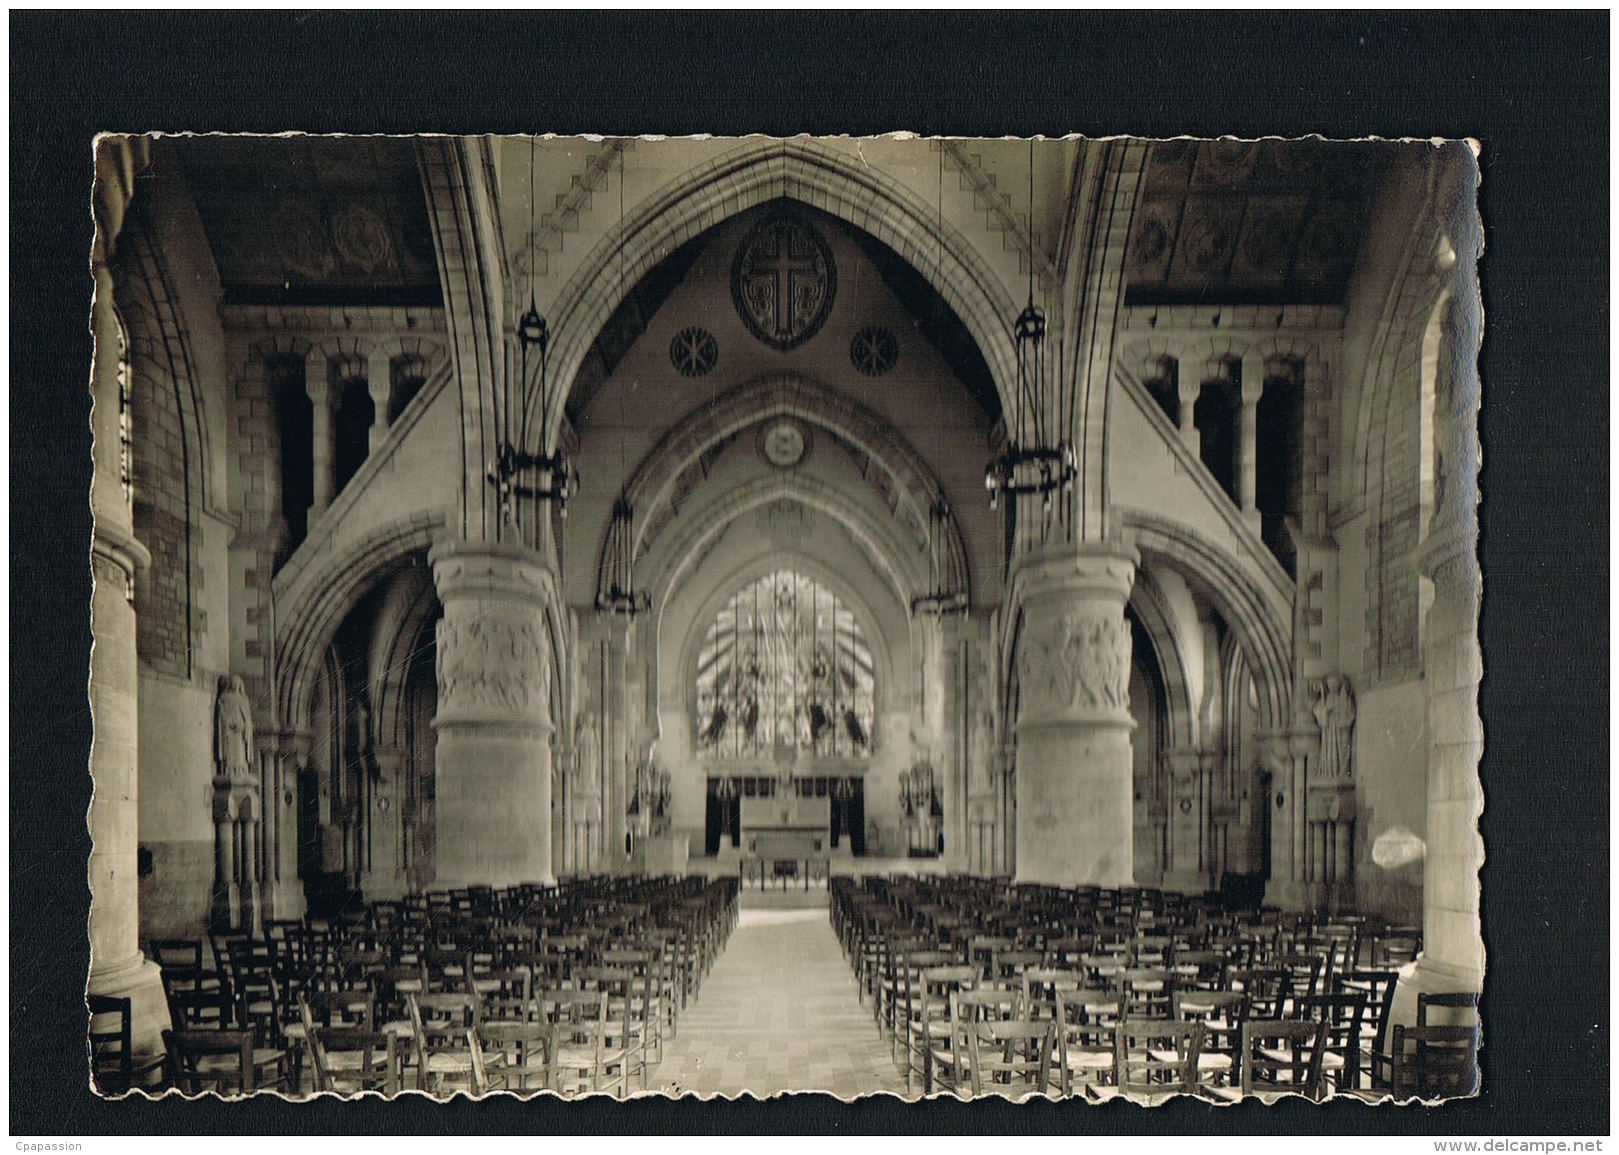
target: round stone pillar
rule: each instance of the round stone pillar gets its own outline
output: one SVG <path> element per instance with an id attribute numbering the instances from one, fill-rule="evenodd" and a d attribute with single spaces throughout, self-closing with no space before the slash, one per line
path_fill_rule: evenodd
<path id="1" fill-rule="evenodd" d="M 171 1025 L 159 970 L 139 949 L 138 871 L 138 674 L 133 593 L 137 573 L 151 564 L 147 550 L 134 538 L 119 475 L 119 336 L 112 301 L 112 278 L 104 262 L 95 266 L 93 398 L 94 466 L 92 493 L 94 524 L 92 567 L 90 702 L 93 729 L 90 762 L 93 791 L 89 812 L 90 961 L 89 992 L 131 999 L 132 1050 L 141 1055 L 162 1052 L 161 1031 Z"/>
<path id="2" fill-rule="evenodd" d="M 435 546 L 429 557 L 444 615 L 437 627 L 436 800 L 436 887 L 551 882 L 551 652 L 544 608 L 553 598 L 553 571 L 538 553 L 519 547 L 460 541 Z"/>
<path id="3" fill-rule="evenodd" d="M 1014 599 L 1021 613 L 1017 655 L 1019 682 L 1016 767 L 1016 876 L 1019 881 L 1064 885 L 1126 886 L 1133 882 L 1133 769 L 1128 688 L 1131 664 L 1131 632 L 1124 615 L 1138 560 L 1134 551 L 1092 546 L 1082 554 L 1029 559 L 1014 576 Z"/>

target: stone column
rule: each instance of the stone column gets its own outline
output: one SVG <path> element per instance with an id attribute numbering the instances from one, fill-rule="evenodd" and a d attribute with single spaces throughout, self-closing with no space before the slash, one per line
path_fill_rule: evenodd
<path id="1" fill-rule="evenodd" d="M 1455 292 L 1444 319 L 1435 426 L 1435 510 L 1431 531 L 1421 550 L 1420 566 L 1433 583 L 1433 601 L 1427 617 L 1424 660 L 1429 736 L 1424 887 L 1424 947 L 1416 979 L 1418 990 L 1481 990 L 1485 955 L 1478 916 L 1478 872 L 1485 856 L 1477 825 L 1484 801 L 1477 771 L 1483 745 L 1477 698 L 1483 663 L 1476 633 L 1482 583 L 1476 558 L 1477 444 L 1476 318 L 1468 309 L 1477 302 L 1471 284 L 1464 284 Z M 1456 244 L 1457 250 L 1472 251 L 1472 245 Z"/>
<path id="2" fill-rule="evenodd" d="M 1240 392 L 1241 401 L 1236 468 L 1236 481 L 1238 504 L 1244 518 L 1257 533 L 1260 527 L 1260 515 L 1257 509 L 1257 405 L 1263 393 L 1265 368 L 1263 353 L 1251 350 L 1242 358 Z"/>
<path id="3" fill-rule="evenodd" d="M 313 495 L 308 517 L 310 527 L 330 505 L 335 493 L 335 471 L 336 435 L 333 409 L 336 401 L 329 380 L 329 368 L 325 362 L 312 353 L 306 363 L 305 388 L 312 405 L 312 421 Z"/>
<path id="4" fill-rule="evenodd" d="M 132 598 L 137 574 L 150 566 L 150 555 L 131 533 L 131 513 L 119 479 L 119 338 L 114 310 L 112 275 L 103 260 L 94 265 L 93 461 L 92 647 L 89 690 L 93 730 L 89 769 L 94 783 L 88 821 L 92 840 L 87 877 L 91 893 L 89 992 L 132 999 L 132 1047 L 141 1055 L 161 1052 L 161 1032 L 170 1025 L 160 972 L 139 950 L 138 873 L 138 781 L 136 616 Z"/>
<path id="5" fill-rule="evenodd" d="M 1029 556 L 1014 575 L 1014 603 L 1022 614 L 1018 643 L 1019 699 L 1016 776 L 1016 877 L 1020 881 L 1066 885 L 1128 886 L 1133 881 L 1133 773 L 1128 689 L 1131 661 L 1131 633 L 1124 615 L 1138 560 L 1133 550 L 1095 545 L 1078 554 Z"/>
<path id="6" fill-rule="evenodd" d="M 374 407 L 374 420 L 369 432 L 369 453 L 375 453 L 386 438 L 389 428 L 388 416 L 391 404 L 392 382 L 390 360 L 386 353 L 372 352 L 367 359 L 367 379 L 368 391 Z"/>
<path id="7" fill-rule="evenodd" d="M 430 551 L 436 589 L 445 614 L 437 627 L 436 802 L 436 886 L 445 887 L 551 881 L 551 735 L 550 694 L 552 659 L 544 606 L 554 601 L 554 574 L 544 555 L 519 547 L 453 540 Z"/>
<path id="8" fill-rule="evenodd" d="M 627 869 L 629 860 L 625 844 L 628 827 L 627 810 L 630 799 L 628 771 L 629 750 L 627 705 L 625 687 L 629 626 L 628 621 L 620 615 L 604 614 L 605 664 L 607 698 L 603 705 L 606 739 L 602 746 L 603 765 L 602 770 L 605 840 L 602 867 L 609 871 Z"/>
<path id="9" fill-rule="evenodd" d="M 1177 387 L 1179 398 L 1178 426 L 1182 438 L 1195 454 L 1200 451 L 1200 434 L 1195 424 L 1194 415 L 1195 406 L 1200 396 L 1203 372 L 1202 362 L 1194 356 L 1181 356 L 1177 361 Z"/>

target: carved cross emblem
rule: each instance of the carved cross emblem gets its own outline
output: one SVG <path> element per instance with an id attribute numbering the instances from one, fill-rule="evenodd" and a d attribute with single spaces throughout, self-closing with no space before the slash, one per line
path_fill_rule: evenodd
<path id="1" fill-rule="evenodd" d="M 757 338 L 779 351 L 788 351 L 815 335 L 829 313 L 835 289 L 835 266 L 829 246 L 813 228 L 795 216 L 781 213 L 764 221 L 749 233 L 738 252 L 733 268 L 732 283 L 734 301 L 744 322 Z"/>

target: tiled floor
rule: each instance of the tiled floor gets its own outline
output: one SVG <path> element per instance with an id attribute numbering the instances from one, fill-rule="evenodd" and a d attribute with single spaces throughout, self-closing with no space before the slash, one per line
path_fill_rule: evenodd
<path id="1" fill-rule="evenodd" d="M 649 1088 L 666 1093 L 733 1096 L 748 1092 L 761 1097 L 784 1091 L 822 1091 L 845 1097 L 884 1091 L 905 1094 L 905 1081 L 867 1007 L 858 1001 L 855 979 L 840 949 L 825 908 L 791 910 L 743 909 L 739 924 L 702 986 L 699 998 L 680 1018 L 677 1035 L 667 1042 L 663 1061 L 653 1070 Z"/>

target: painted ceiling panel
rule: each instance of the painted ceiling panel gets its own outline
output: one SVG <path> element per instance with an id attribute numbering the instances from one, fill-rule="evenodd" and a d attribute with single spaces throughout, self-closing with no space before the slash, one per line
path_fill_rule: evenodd
<path id="1" fill-rule="evenodd" d="M 1378 144 L 1310 141 L 1171 141 L 1154 143 L 1147 162 L 1143 198 L 1133 225 L 1127 262 L 1129 303 L 1257 302 L 1283 304 L 1338 304 L 1343 300 L 1386 147 Z"/>
<path id="2" fill-rule="evenodd" d="M 418 170 L 410 141 L 390 139 L 209 137 L 167 140 L 160 145 L 183 170 L 208 238 L 228 301 L 243 303 L 354 303 L 437 304 L 441 298 L 436 259 Z"/>

